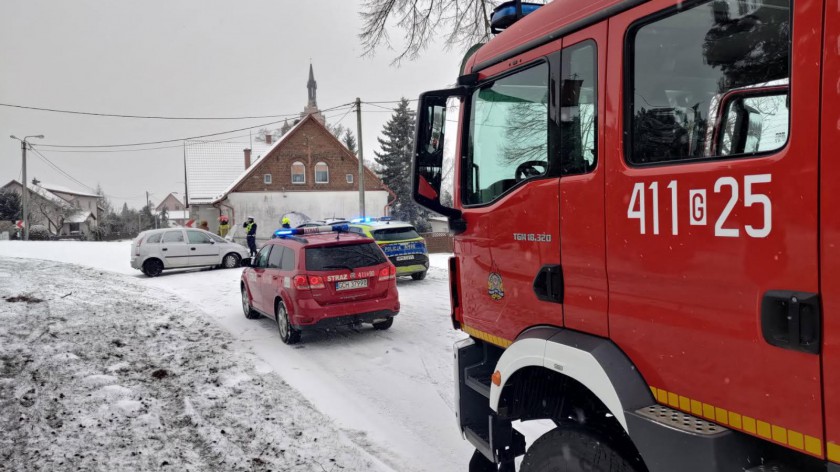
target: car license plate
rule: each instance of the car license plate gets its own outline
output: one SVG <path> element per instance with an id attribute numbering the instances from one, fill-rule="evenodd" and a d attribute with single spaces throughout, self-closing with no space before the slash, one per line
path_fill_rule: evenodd
<path id="1" fill-rule="evenodd" d="M 368 287 L 368 279 L 361 279 L 357 280 L 344 281 L 336 282 L 336 290 L 348 290 L 355 289 L 364 288 Z"/>
<path id="2" fill-rule="evenodd" d="M 398 261 L 414 260 L 414 255 L 404 255 L 400 256 L 397 256 L 396 259 Z"/>

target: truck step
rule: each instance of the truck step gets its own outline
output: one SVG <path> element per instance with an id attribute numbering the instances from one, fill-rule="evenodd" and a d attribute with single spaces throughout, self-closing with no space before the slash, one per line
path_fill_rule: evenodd
<path id="1" fill-rule="evenodd" d="M 765 464 L 754 467 L 745 470 L 745 472 L 797 472 L 799 469 L 795 469 L 779 464 Z"/>
<path id="2" fill-rule="evenodd" d="M 465 427 L 464 432 L 465 438 L 483 455 L 489 460 L 494 462 L 494 455 L 490 445 L 489 432 L 489 428 L 486 424 L 484 427 L 477 425 L 470 425 Z"/>
<path id="3" fill-rule="evenodd" d="M 486 364 L 479 364 L 465 369 L 465 377 L 464 381 L 466 385 L 484 397 L 489 399 L 490 395 L 492 371 Z"/>
<path id="4" fill-rule="evenodd" d="M 719 425 L 680 411 L 661 405 L 653 405 L 635 411 L 639 415 L 653 421 L 676 429 L 695 434 L 705 436 L 710 436 L 720 434 L 730 430 L 729 429 Z M 765 472 L 774 472 L 771 468 Z"/>

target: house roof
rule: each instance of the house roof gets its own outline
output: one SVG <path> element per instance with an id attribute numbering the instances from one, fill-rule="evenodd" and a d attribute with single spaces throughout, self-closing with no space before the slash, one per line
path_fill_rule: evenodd
<path id="1" fill-rule="evenodd" d="M 260 157 L 265 155 L 283 139 L 282 136 L 277 142 L 269 145 L 263 140 L 254 139 L 253 143 L 245 141 L 188 141 L 185 147 L 185 162 L 187 178 L 188 204 L 209 203 L 225 191 L 232 181 L 244 171 L 244 149 L 251 148 L 251 158 L 252 166 Z"/>
<path id="2" fill-rule="evenodd" d="M 41 186 L 29 183 L 27 187 L 30 193 L 37 195 L 49 201 L 62 208 L 71 208 L 71 204 L 66 200 L 62 198 Z M 22 188 L 22 184 L 16 180 L 12 180 L 2 187 L 5 189 L 13 186 Z"/>
<path id="3" fill-rule="evenodd" d="M 256 172 L 262 161 L 276 149 L 280 148 L 282 144 L 307 122 L 311 120 L 314 123 L 323 128 L 327 135 L 337 144 L 340 149 L 345 150 L 348 155 L 354 159 L 358 160 L 358 157 L 346 148 L 326 127 L 326 126 L 317 119 L 314 114 L 309 114 L 301 120 L 276 142 L 275 145 L 256 160 L 252 161 L 252 165 L 247 169 L 241 172 L 239 176 L 221 193 L 213 199 L 210 203 L 217 203 L 225 199 L 228 195 L 246 179 Z M 373 176 L 383 187 L 383 189 L 387 188 L 375 174 L 365 165 L 368 174 Z"/>
<path id="4" fill-rule="evenodd" d="M 81 196 L 91 197 L 102 198 L 102 196 L 95 193 L 77 191 L 69 188 L 49 183 L 45 183 L 41 182 L 40 186 L 50 191 L 54 192 L 58 192 L 76 195 Z"/>
<path id="5" fill-rule="evenodd" d="M 92 212 L 88 211 L 77 211 L 69 215 L 64 221 L 66 223 L 83 223 L 90 218 L 96 219 Z"/>

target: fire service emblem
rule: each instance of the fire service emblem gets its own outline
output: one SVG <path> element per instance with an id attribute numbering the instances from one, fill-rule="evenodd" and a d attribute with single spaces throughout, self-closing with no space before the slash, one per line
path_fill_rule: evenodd
<path id="1" fill-rule="evenodd" d="M 502 277 L 497 268 L 494 262 L 491 267 L 491 271 L 488 277 L 488 293 L 491 299 L 498 301 L 502 299 L 505 294 L 504 290 Z"/>

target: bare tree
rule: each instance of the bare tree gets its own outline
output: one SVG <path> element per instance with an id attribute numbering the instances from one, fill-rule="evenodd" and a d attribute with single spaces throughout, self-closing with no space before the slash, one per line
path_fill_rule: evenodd
<path id="1" fill-rule="evenodd" d="M 454 48 L 466 51 L 471 46 L 485 42 L 491 37 L 490 17 L 495 6 L 501 2 L 494 0 L 366 0 L 362 5 L 360 15 L 363 21 L 362 33 L 360 35 L 365 55 L 371 55 L 381 46 L 394 50 L 388 30 L 394 26 L 405 33 L 405 42 L 398 45 L 398 52 L 392 63 L 399 64 L 405 60 L 414 60 L 434 40 L 439 38 L 447 48 Z"/>

